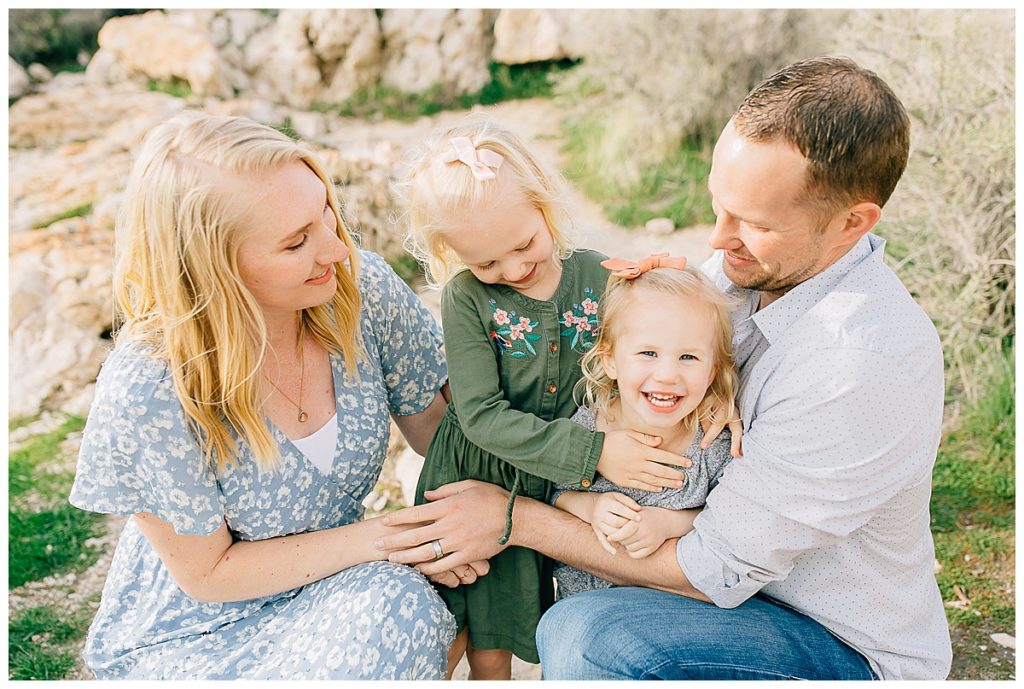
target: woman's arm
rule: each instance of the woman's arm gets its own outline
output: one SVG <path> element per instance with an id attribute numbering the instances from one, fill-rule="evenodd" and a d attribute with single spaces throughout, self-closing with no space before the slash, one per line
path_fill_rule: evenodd
<path id="1" fill-rule="evenodd" d="M 447 408 L 447 402 L 444 396 L 444 388 L 441 389 L 427 408 L 418 413 L 404 416 L 394 415 L 394 420 L 408 443 L 414 451 L 421 455 L 425 456 L 431 440 Z"/>
<path id="2" fill-rule="evenodd" d="M 150 513 L 143 512 L 134 515 L 141 531 L 153 547 L 176 583 L 189 597 L 206 602 L 232 602 L 272 595 L 314 582 L 357 564 L 386 559 L 386 555 L 372 546 L 375 539 L 401 532 L 406 527 L 387 527 L 377 518 L 330 529 L 254 541 L 234 541 L 225 522 L 210 536 L 181 535 L 176 533 L 172 525 Z"/>

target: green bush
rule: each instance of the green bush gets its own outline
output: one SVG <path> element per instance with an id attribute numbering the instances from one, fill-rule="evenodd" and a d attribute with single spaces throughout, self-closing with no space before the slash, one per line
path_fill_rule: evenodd
<path id="1" fill-rule="evenodd" d="M 76 71 L 82 69 L 77 60 L 79 53 L 84 52 L 90 55 L 97 50 L 97 35 L 104 22 L 110 17 L 144 11 L 139 10 L 89 9 L 10 9 L 9 14 L 9 55 L 24 66 L 37 61 L 55 70 Z"/>
<path id="2" fill-rule="evenodd" d="M 885 212 L 878 232 L 890 241 L 890 257 L 902 280 L 933 319 L 942 339 L 947 370 L 947 392 L 950 402 L 980 403 L 987 381 L 1000 373 L 1004 349 L 1012 345 L 1014 334 L 1015 114 L 1013 10 L 864 10 L 851 13 L 847 31 L 838 36 L 836 47 L 885 79 L 904 103 L 912 119 L 911 154 L 907 170 Z"/>

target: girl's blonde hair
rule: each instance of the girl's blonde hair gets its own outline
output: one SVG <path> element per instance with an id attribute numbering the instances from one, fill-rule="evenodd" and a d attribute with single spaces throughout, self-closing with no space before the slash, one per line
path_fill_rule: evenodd
<path id="1" fill-rule="evenodd" d="M 591 409 L 608 410 L 609 406 L 619 395 L 616 381 L 609 377 L 602 362 L 602 355 L 612 354 L 620 315 L 629 307 L 638 290 L 647 290 L 666 295 L 694 299 L 705 305 L 714 330 L 712 379 L 704 398 L 690 416 L 684 420 L 688 423 L 707 420 L 720 421 L 713 412 L 725 415 L 725 420 L 735 418 L 735 396 L 738 389 L 738 377 L 732 356 L 732 331 L 730 313 L 736 305 L 735 301 L 717 289 L 713 283 L 697 269 L 688 267 L 683 270 L 671 268 L 657 268 L 644 273 L 635 279 L 610 278 L 599 308 L 600 331 L 596 343 L 581 359 L 583 377 L 578 385 L 583 391 L 583 404 Z"/>
<path id="2" fill-rule="evenodd" d="M 206 460 L 221 470 L 237 462 L 238 438 L 249 445 L 260 469 L 273 469 L 279 462 L 279 451 L 264 420 L 257 376 L 268 350 L 267 332 L 262 310 L 241 279 L 237 261 L 239 245 L 253 228 L 243 227 L 231 201 L 234 192 L 223 180 L 242 175 L 254 177 L 296 160 L 305 164 L 325 185 L 329 205 L 338 219 L 337 234 L 351 251 L 347 266 L 336 265 L 337 290 L 330 303 L 301 310 L 300 328 L 308 329 L 320 344 L 343 357 L 349 370 L 354 372 L 363 350 L 358 325 L 361 302 L 357 287 L 358 253 L 343 220 L 333 182 L 308 147 L 273 129 L 244 118 L 185 112 L 163 123 L 148 133 L 134 163 L 116 223 L 114 289 L 117 318 L 123 322 L 116 337 L 144 342 L 168 364 L 189 425 L 199 440 Z"/>
<path id="3" fill-rule="evenodd" d="M 444 234 L 453 229 L 448 221 L 456 213 L 468 209 L 493 207 L 508 188 L 503 182 L 512 182 L 531 204 L 540 210 L 551 233 L 559 258 L 566 258 L 576 248 L 572 239 L 573 227 L 568 207 L 566 185 L 561 176 L 544 165 L 514 133 L 487 120 L 478 120 L 465 123 L 433 136 L 417 148 L 407 165 L 402 181 L 396 184 L 396 191 L 403 201 L 407 212 L 409 228 L 405 246 L 426 268 L 427 283 L 434 287 L 443 286 L 464 264 L 444 240 Z M 467 165 L 457 162 L 444 162 L 445 155 L 452 151 L 451 139 L 467 137 L 476 149 L 486 149 L 501 155 L 504 159 L 495 179 L 478 180 Z"/>

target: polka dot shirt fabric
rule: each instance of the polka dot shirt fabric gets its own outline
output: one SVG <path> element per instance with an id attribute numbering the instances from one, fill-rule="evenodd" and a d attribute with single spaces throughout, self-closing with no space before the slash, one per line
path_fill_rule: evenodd
<path id="1" fill-rule="evenodd" d="M 942 600 L 933 574 L 934 548 L 929 528 L 931 474 L 939 441 L 943 406 L 943 365 L 940 343 L 932 322 L 883 261 L 884 240 L 869 234 L 832 266 L 756 313 L 758 292 L 735 287 L 723 274 L 721 251 L 703 266 L 719 287 L 742 302 L 734 315 L 734 346 L 741 375 L 739 402 L 744 425 L 743 457 L 729 464 L 690 533 L 678 542 L 677 559 L 690 582 L 721 607 L 735 607 L 759 591 L 813 618 L 866 657 L 882 679 L 942 679 L 949 673 L 951 649 Z"/>

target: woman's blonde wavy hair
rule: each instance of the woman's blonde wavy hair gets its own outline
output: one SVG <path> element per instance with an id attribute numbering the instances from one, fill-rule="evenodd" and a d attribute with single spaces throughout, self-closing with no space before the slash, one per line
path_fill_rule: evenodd
<path id="1" fill-rule="evenodd" d="M 685 423 L 692 424 L 696 421 L 716 421 L 732 419 L 735 415 L 735 396 L 738 389 L 738 377 L 732 356 L 732 330 L 730 314 L 736 305 L 735 301 L 723 293 L 699 270 L 688 267 L 683 270 L 671 268 L 656 268 L 633 279 L 610 278 L 599 308 L 600 331 L 596 343 L 581 359 L 583 377 L 577 385 L 576 392 L 583 391 L 583 404 L 592 410 L 608 410 L 610 405 L 619 395 L 616 381 L 609 378 L 602 362 L 602 356 L 613 352 L 619 318 L 625 310 L 638 307 L 633 304 L 639 291 L 644 291 L 696 300 L 704 304 L 714 327 L 713 368 L 712 379 L 704 398 L 691 415 L 684 419 Z"/>
<path id="2" fill-rule="evenodd" d="M 239 246 L 252 228 L 243 227 L 231 202 L 233 191 L 223 180 L 239 176 L 257 176 L 289 162 L 301 161 L 324 182 L 329 205 L 338 219 L 338 235 L 351 251 L 347 264 L 336 264 L 337 289 L 331 302 L 302 310 L 300 323 L 329 351 L 341 354 L 351 372 L 363 354 L 357 319 L 362 305 L 357 287 L 358 252 L 346 227 L 332 181 L 308 147 L 271 128 L 244 118 L 185 112 L 157 126 L 145 137 L 133 166 L 116 223 L 114 286 L 116 318 L 122 322 L 116 338 L 142 341 L 167 362 L 190 428 L 199 440 L 206 460 L 220 471 L 237 462 L 238 440 L 249 445 L 261 470 L 275 468 L 280 461 L 279 450 L 264 419 L 257 375 L 268 352 L 267 332 L 262 310 L 241 279 L 237 261 Z"/>
<path id="3" fill-rule="evenodd" d="M 576 247 L 572 238 L 573 226 L 567 200 L 567 190 L 563 178 L 543 164 L 514 133 L 488 120 L 473 119 L 458 126 L 433 135 L 414 151 L 407 163 L 404 175 L 394 187 L 406 210 L 408 225 L 405 247 L 426 269 L 426 281 L 434 288 L 444 284 L 465 265 L 445 241 L 444 235 L 454 229 L 449 222 L 454 214 L 468 209 L 493 207 L 501 199 L 505 186 L 496 182 L 511 180 L 530 203 L 540 210 L 551 233 L 559 259 L 568 257 Z M 495 180 L 477 180 L 468 166 L 458 162 L 445 163 L 442 156 L 452 150 L 451 139 L 467 136 L 475 148 L 491 150 L 504 158 Z"/>

